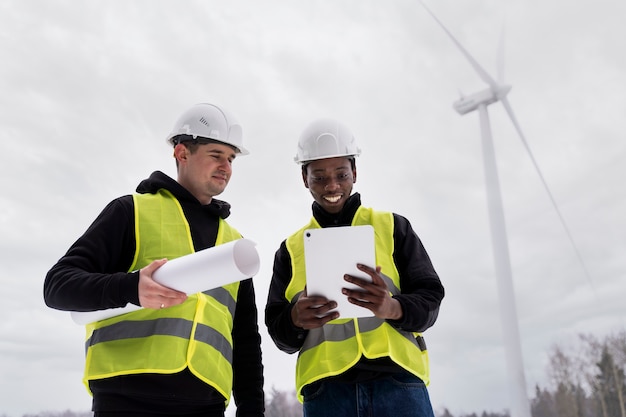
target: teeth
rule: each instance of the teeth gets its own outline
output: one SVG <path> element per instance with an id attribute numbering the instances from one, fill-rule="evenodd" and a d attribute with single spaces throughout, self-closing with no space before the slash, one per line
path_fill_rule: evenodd
<path id="1" fill-rule="evenodd" d="M 326 196 L 323 198 L 332 203 L 336 203 L 341 197 L 341 195 L 336 195 L 334 196 Z"/>

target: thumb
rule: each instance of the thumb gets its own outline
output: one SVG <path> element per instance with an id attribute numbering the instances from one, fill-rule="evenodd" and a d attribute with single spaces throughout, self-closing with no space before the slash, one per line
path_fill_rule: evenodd
<path id="1" fill-rule="evenodd" d="M 165 258 L 157 260 L 151 262 L 150 264 L 143 268 L 146 273 L 150 276 L 158 269 L 167 262 L 167 261 L 168 260 Z"/>

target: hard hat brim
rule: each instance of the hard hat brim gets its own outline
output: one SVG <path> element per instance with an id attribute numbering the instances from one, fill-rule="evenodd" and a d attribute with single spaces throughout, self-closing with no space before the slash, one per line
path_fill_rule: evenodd
<path id="1" fill-rule="evenodd" d="M 348 158 L 354 158 L 360 155 L 360 151 L 359 153 L 347 154 L 326 155 L 315 157 L 313 157 L 305 159 L 299 159 L 299 157 L 297 154 L 294 158 L 294 161 L 299 164 L 305 164 L 313 161 L 325 159 L 337 158 L 341 157 Z"/>
<path id="2" fill-rule="evenodd" d="M 231 147 L 236 150 L 236 155 L 242 155 L 240 156 L 248 155 L 250 152 L 245 148 L 238 146 L 216 139 L 203 137 L 201 136 L 194 137 L 191 135 L 180 134 L 168 137 L 167 143 L 173 146 L 180 143 L 194 141 L 203 140 L 208 141 L 205 143 L 219 143 Z M 175 140 L 175 138 L 181 137 L 185 137 L 180 140 Z"/>

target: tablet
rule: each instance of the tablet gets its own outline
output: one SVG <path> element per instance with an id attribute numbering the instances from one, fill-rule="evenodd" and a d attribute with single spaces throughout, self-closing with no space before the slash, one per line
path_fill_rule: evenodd
<path id="1" fill-rule="evenodd" d="M 333 311 L 338 310 L 341 318 L 370 317 L 374 315 L 370 310 L 350 303 L 345 295 L 341 293 L 342 288 L 360 289 L 360 287 L 346 282 L 342 277 L 347 274 L 370 280 L 372 279 L 369 275 L 357 269 L 356 264 L 359 263 L 376 268 L 374 230 L 372 225 L 333 227 L 310 229 L 304 231 L 304 244 L 307 290 L 307 295 L 322 295 L 329 299 L 337 302 L 338 307 Z"/>

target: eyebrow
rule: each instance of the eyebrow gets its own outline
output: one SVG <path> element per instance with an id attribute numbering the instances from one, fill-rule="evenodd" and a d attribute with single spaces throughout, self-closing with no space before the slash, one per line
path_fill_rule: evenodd
<path id="1" fill-rule="evenodd" d="M 332 172 L 344 171 L 348 171 L 351 169 L 348 167 L 343 166 L 341 167 L 340 167 L 330 170 Z M 316 169 L 311 170 L 311 174 L 320 173 L 324 173 L 328 170 L 325 169 L 320 168 Z"/>
<path id="2" fill-rule="evenodd" d="M 230 155 L 227 154 L 229 153 L 222 150 L 223 149 L 215 148 L 211 148 L 206 150 L 208 151 L 206 152 L 211 153 L 223 155 L 226 155 L 230 157 L 233 161 L 236 157 L 236 153 L 233 151 L 230 152 Z"/>

